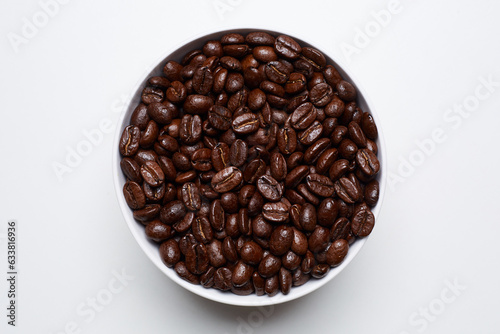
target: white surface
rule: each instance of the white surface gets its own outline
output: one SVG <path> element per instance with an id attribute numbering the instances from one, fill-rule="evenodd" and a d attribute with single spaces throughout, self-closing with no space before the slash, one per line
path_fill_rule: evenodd
<path id="1" fill-rule="evenodd" d="M 18 327 L 7 326 L 5 314 L 0 314 L 0 333 L 164 333 L 266 333 L 277 332 L 300 333 L 306 331 L 344 333 L 497 333 L 500 329 L 500 294 L 498 260 L 500 231 L 497 206 L 500 178 L 498 157 L 500 90 L 498 82 L 488 97 L 481 78 L 500 82 L 499 3 L 492 1 L 400 1 L 399 12 L 348 60 L 340 45 L 353 44 L 358 30 L 377 26 L 371 13 L 388 7 L 389 1 L 328 1 L 288 2 L 292 9 L 281 11 L 282 6 L 269 1 L 220 0 L 214 1 L 69 1 L 14 53 L 7 34 L 22 34 L 22 27 L 43 9 L 37 1 L 4 0 L 0 5 L 0 100 L 2 107 L 0 133 L 0 234 L 5 233 L 8 218 L 19 222 Z M 268 28 L 296 32 L 300 36 L 321 32 L 311 38 L 349 66 L 368 93 L 381 119 L 387 146 L 389 172 L 402 175 L 391 191 L 389 187 L 374 233 L 358 256 L 337 278 L 314 293 L 296 301 L 264 309 L 225 306 L 206 300 L 178 287 L 149 261 L 129 233 L 114 196 L 111 164 L 112 134 L 107 132 L 86 157 L 59 181 L 52 167 L 54 162 L 64 163 L 68 153 L 86 140 L 83 131 L 92 131 L 108 121 L 116 126 L 122 95 L 127 94 L 147 67 L 169 48 L 203 31 L 264 24 L 268 20 L 279 20 Z M 484 97 L 466 118 L 447 110 L 472 101 L 475 93 Z M 419 155 L 417 143 L 432 138 L 433 130 L 442 139 L 428 155 Z M 5 239 L 1 240 L 0 276 L 6 275 Z M 0 305 L 7 305 L 6 279 L 0 279 Z M 403 170 L 404 161 L 425 156 L 410 172 Z M 107 304 L 93 311 L 91 304 L 96 297 Z M 115 277 L 124 270 L 133 279 L 118 281 Z M 449 289 L 454 281 L 460 288 Z"/>

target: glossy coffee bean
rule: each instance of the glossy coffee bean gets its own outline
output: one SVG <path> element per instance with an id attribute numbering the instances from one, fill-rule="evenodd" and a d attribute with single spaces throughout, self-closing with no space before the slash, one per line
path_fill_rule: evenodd
<path id="1" fill-rule="evenodd" d="M 285 225 L 279 225 L 272 233 L 270 239 L 270 250 L 274 255 L 279 256 L 284 255 L 290 248 L 292 244 L 294 235 L 292 228 Z"/>
<path id="2" fill-rule="evenodd" d="M 216 173 L 212 180 L 212 188 L 216 191 L 220 193 L 228 192 L 240 184 L 243 179 L 243 175 L 239 169 L 235 167 L 228 167 Z"/>
<path id="3" fill-rule="evenodd" d="M 146 198 L 144 193 L 141 187 L 137 182 L 129 181 L 125 183 L 123 189 L 123 193 L 126 201 L 129 207 L 134 210 L 143 208 L 146 204 Z"/>
<path id="4" fill-rule="evenodd" d="M 231 289 L 232 285 L 232 274 L 231 270 L 225 267 L 222 267 L 217 269 L 214 274 L 214 288 L 224 291 L 227 291 Z"/>
<path id="5" fill-rule="evenodd" d="M 263 251 L 261 247 L 256 243 L 253 241 L 249 241 L 244 244 L 240 251 L 240 255 L 242 260 L 246 263 L 250 265 L 258 265 L 262 259 L 263 255 Z"/>
<path id="6" fill-rule="evenodd" d="M 186 208 L 182 202 L 178 200 L 167 203 L 161 210 L 160 213 L 160 218 L 161 222 L 168 225 L 172 225 L 176 222 L 182 219 L 187 212 Z"/>
<path id="7" fill-rule="evenodd" d="M 278 273 L 281 266 L 281 259 L 278 257 L 272 254 L 267 254 L 269 255 L 264 256 L 258 267 L 258 271 L 261 276 L 265 278 L 269 278 L 277 274 Z"/>
<path id="8" fill-rule="evenodd" d="M 334 267 L 340 265 L 343 261 L 347 254 L 349 247 L 349 245 L 347 241 L 343 239 L 338 239 L 331 244 L 327 250 L 326 257 L 326 262 L 332 267 Z"/>
<path id="9" fill-rule="evenodd" d="M 375 222 L 374 215 L 366 204 L 363 203 L 356 206 L 354 210 L 351 225 L 351 230 L 355 236 L 363 237 L 368 236 L 371 232 L 374 226 Z"/>
<path id="10" fill-rule="evenodd" d="M 180 260 L 181 258 L 181 254 L 178 243 L 173 238 L 162 243 L 159 249 L 160 255 L 161 258 L 164 264 L 168 267 L 172 267 L 177 264 Z"/>

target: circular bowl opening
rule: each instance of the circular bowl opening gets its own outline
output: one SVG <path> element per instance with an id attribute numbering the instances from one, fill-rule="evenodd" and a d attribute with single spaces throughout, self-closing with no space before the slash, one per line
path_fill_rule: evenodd
<path id="1" fill-rule="evenodd" d="M 349 251 L 342 264 L 331 269 L 323 279 L 311 279 L 303 285 L 298 287 L 293 287 L 288 295 L 278 294 L 272 297 L 255 295 L 241 296 L 228 292 L 223 292 L 212 288 L 208 289 L 198 285 L 194 285 L 180 278 L 173 269 L 165 266 L 160 258 L 157 244 L 146 237 L 144 231 L 144 225 L 134 220 L 132 213 L 123 196 L 122 190 L 126 180 L 120 168 L 121 157 L 118 148 L 120 137 L 124 129 L 128 124 L 132 113 L 137 105 L 141 100 L 141 93 L 149 77 L 163 74 L 162 69 L 167 60 L 174 60 L 180 62 L 183 56 L 189 51 L 202 48 L 205 42 L 212 39 L 219 39 L 227 33 L 239 33 L 245 35 L 253 31 L 263 31 L 275 36 L 283 34 L 292 37 L 302 46 L 314 47 L 319 50 L 325 55 L 328 64 L 334 65 L 344 79 L 354 85 L 357 91 L 357 104 L 364 111 L 370 112 L 373 116 L 377 125 L 379 135 L 376 142 L 379 149 L 378 156 L 380 163 L 380 171 L 377 177 L 380 184 L 380 194 L 378 203 L 372 210 L 377 223 L 386 187 L 386 165 L 385 146 L 380 119 L 368 101 L 366 93 L 359 83 L 348 71 L 345 66 L 341 65 L 319 46 L 310 44 L 305 40 L 295 35 L 271 30 L 261 29 L 242 28 L 213 32 L 197 37 L 170 51 L 157 62 L 151 66 L 151 70 L 144 75 L 132 91 L 130 101 L 125 107 L 118 122 L 113 145 L 113 174 L 115 190 L 121 211 L 133 236 L 141 248 L 152 262 L 167 276 L 182 287 L 202 297 L 222 303 L 241 306 L 261 306 L 278 304 L 296 299 L 312 292 L 329 282 L 343 270 L 354 258 L 359 252 L 369 237 L 359 238 L 349 247 Z"/>

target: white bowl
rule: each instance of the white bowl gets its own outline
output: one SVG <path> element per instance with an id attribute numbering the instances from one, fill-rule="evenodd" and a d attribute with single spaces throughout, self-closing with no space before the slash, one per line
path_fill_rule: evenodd
<path id="1" fill-rule="evenodd" d="M 179 62 L 186 53 L 194 49 L 201 49 L 205 42 L 212 39 L 220 39 L 223 35 L 233 32 L 244 34 L 254 31 L 264 31 L 276 36 L 282 34 L 288 35 L 295 39 L 301 46 L 310 46 L 322 51 L 327 59 L 328 63 L 334 65 L 346 81 L 352 83 L 357 89 L 357 102 L 363 111 L 369 111 L 373 116 L 378 127 L 379 133 L 377 143 L 379 150 L 378 156 L 381 166 L 378 178 L 380 185 L 380 197 L 378 203 L 372 210 L 376 220 L 375 229 L 379 223 L 378 218 L 386 187 L 386 164 L 385 147 L 380 120 L 367 100 L 367 96 L 357 80 L 347 71 L 346 67 L 342 66 L 325 52 L 323 48 L 308 43 L 304 40 L 295 35 L 270 30 L 241 28 L 209 33 L 192 39 L 180 46 L 174 47 L 169 51 L 155 64 L 151 68 L 132 91 L 131 99 L 121 115 L 116 131 L 113 148 L 113 168 L 115 189 L 121 210 L 131 232 L 142 249 L 153 263 L 167 276 L 182 287 L 198 295 L 214 301 L 232 305 L 245 306 L 260 306 L 277 304 L 293 300 L 312 292 L 329 282 L 343 270 L 355 257 L 366 242 L 368 237 L 357 239 L 350 247 L 347 255 L 342 264 L 330 270 L 326 277 L 319 279 L 311 279 L 301 287 L 293 287 L 288 295 L 278 294 L 272 297 L 251 295 L 247 296 L 240 296 L 227 292 L 222 292 L 213 288 L 207 289 L 199 285 L 194 285 L 180 278 L 174 270 L 165 266 L 159 256 L 158 244 L 151 241 L 145 236 L 144 226 L 133 218 L 132 211 L 128 206 L 124 198 L 122 190 L 126 180 L 120 168 L 121 157 L 118 148 L 119 140 L 123 130 L 129 123 L 130 117 L 135 108 L 141 100 L 141 93 L 149 77 L 163 74 L 162 70 L 167 60 L 175 60 Z"/>

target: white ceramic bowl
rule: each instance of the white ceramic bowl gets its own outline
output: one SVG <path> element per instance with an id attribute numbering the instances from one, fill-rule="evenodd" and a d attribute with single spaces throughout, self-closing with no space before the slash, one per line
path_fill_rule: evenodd
<path id="1" fill-rule="evenodd" d="M 240 33 L 244 35 L 253 31 L 265 31 L 275 36 L 282 34 L 288 35 L 295 39 L 302 46 L 310 46 L 322 51 L 329 64 L 333 64 L 344 78 L 355 86 L 358 94 L 357 101 L 362 110 L 371 112 L 375 120 L 379 131 L 377 143 L 379 150 L 378 157 L 380 161 L 381 169 L 378 178 L 380 185 L 380 198 L 377 204 L 372 210 L 376 219 L 375 230 L 378 223 L 378 218 L 386 186 L 386 165 L 385 148 L 380 120 L 377 116 L 370 103 L 368 103 L 367 96 L 357 80 L 348 72 L 346 68 L 333 59 L 319 46 L 310 44 L 296 35 L 291 35 L 286 33 L 262 29 L 248 29 L 242 28 L 215 32 L 194 38 L 180 46 L 174 47 L 169 51 L 156 63 L 151 66 L 151 70 L 139 81 L 136 87 L 132 90 L 131 99 L 121 115 L 116 131 L 113 148 L 113 168 L 115 189 L 120 207 L 126 222 L 134 237 L 142 249 L 153 263 L 167 276 L 182 287 L 192 292 L 208 299 L 227 304 L 243 306 L 259 306 L 283 303 L 303 296 L 319 288 L 329 282 L 349 264 L 367 241 L 368 237 L 356 240 L 350 247 L 347 256 L 341 265 L 330 270 L 326 277 L 319 279 L 311 279 L 301 287 L 293 287 L 288 295 L 278 294 L 273 297 L 252 295 L 246 296 L 238 296 L 229 292 L 225 293 L 215 289 L 206 289 L 199 285 L 194 285 L 180 278 L 173 269 L 166 267 L 162 262 L 159 255 L 158 245 L 146 238 L 143 225 L 134 220 L 131 210 L 124 199 L 122 189 L 126 181 L 120 167 L 121 158 L 118 148 L 120 137 L 124 128 L 129 124 L 130 116 L 141 99 L 141 92 L 150 76 L 162 75 L 162 70 L 166 61 L 173 60 L 180 61 L 187 52 L 196 49 L 201 49 L 205 42 L 212 39 L 219 39 L 225 34 L 232 32 Z"/>

